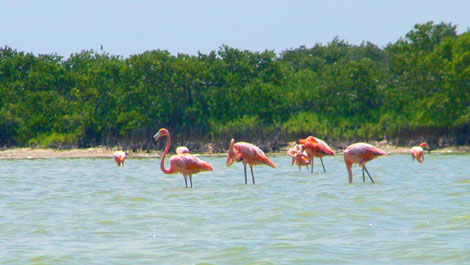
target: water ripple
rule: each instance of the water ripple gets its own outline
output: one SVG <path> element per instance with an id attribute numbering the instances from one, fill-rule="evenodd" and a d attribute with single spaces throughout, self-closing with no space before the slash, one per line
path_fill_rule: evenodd
<path id="1" fill-rule="evenodd" d="M 158 159 L 128 159 L 124 168 L 117 168 L 111 159 L 66 159 L 0 160 L 0 185 L 3 189 L 0 200 L 0 264 L 259 264 L 351 264 L 442 263 L 465 264 L 470 258 L 468 239 L 470 235 L 470 203 L 467 155 L 448 155 L 430 154 L 423 164 L 411 163 L 408 155 L 393 155 L 370 162 L 368 168 L 377 183 L 362 183 L 361 168 L 353 168 L 355 178 L 353 184 L 348 184 L 346 168 L 342 156 L 324 158 L 327 173 L 323 173 L 318 160 L 314 166 L 314 175 L 290 165 L 290 159 L 285 156 L 274 156 L 273 160 L 279 167 L 275 169 L 259 166 L 254 168 L 257 185 L 245 185 L 241 163 L 227 168 L 223 157 L 205 157 L 217 170 L 196 175 L 193 179 L 194 189 L 185 189 L 183 177 L 178 175 L 165 175 L 160 172 Z"/>

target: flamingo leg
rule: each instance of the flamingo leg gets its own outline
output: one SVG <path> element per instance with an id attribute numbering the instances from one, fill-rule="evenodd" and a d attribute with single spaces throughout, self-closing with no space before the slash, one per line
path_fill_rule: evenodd
<path id="1" fill-rule="evenodd" d="M 322 158 L 320 158 L 324 172 L 325 174 L 326 172 Z"/>
<path id="2" fill-rule="evenodd" d="M 185 184 L 186 188 L 188 188 L 187 181 L 187 176 L 186 175 L 182 175 L 184 176 Z"/>
<path id="3" fill-rule="evenodd" d="M 253 172 L 252 165 L 250 165 L 251 174 L 252 176 L 252 180 L 253 184 L 255 184 L 255 180 Z"/>
<path id="4" fill-rule="evenodd" d="M 365 168 L 363 164 L 362 169 L 363 182 L 365 182 L 365 177 L 364 168 Z"/>
<path id="5" fill-rule="evenodd" d="M 311 172 L 313 175 L 313 162 L 314 162 L 312 157 L 311 161 L 310 166 L 311 164 Z"/>
<path id="6" fill-rule="evenodd" d="M 192 181 L 192 175 L 189 175 L 190 183 L 190 187 L 193 188 Z"/>
<path id="7" fill-rule="evenodd" d="M 244 172 L 245 180 L 245 184 L 247 184 L 247 175 L 246 170 L 246 166 L 244 163 Z"/>
<path id="8" fill-rule="evenodd" d="M 371 176 L 366 167 L 365 166 L 364 164 L 363 166 L 363 170 L 365 170 L 369 177 L 372 183 L 374 183 L 374 181 Z"/>

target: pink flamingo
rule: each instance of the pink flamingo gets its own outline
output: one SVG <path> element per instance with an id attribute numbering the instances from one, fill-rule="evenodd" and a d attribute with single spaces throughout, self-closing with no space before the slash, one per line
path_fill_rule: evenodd
<path id="1" fill-rule="evenodd" d="M 323 157 L 327 155 L 331 155 L 335 156 L 336 155 L 334 151 L 322 140 L 318 138 L 311 136 L 310 136 L 305 139 L 301 139 L 300 138 L 299 143 L 304 145 L 308 156 L 311 163 L 311 173 L 313 173 L 313 163 L 314 157 L 316 157 L 320 158 L 324 172 L 326 172 L 322 158 Z"/>
<path id="2" fill-rule="evenodd" d="M 154 135 L 154 138 L 156 142 L 162 137 L 167 136 L 168 138 L 161 162 L 161 169 L 163 173 L 168 174 L 181 173 L 184 177 L 186 188 L 188 187 L 187 182 L 187 178 L 189 175 L 190 183 L 190 187 L 193 188 L 192 181 L 192 175 L 204 171 L 212 171 L 213 169 L 211 165 L 207 162 L 203 161 L 194 155 L 189 154 L 187 148 L 185 153 L 175 155 L 170 158 L 170 168 L 168 169 L 165 168 L 164 161 L 168 152 L 170 148 L 171 142 L 171 137 L 169 131 L 163 128 Z"/>
<path id="3" fill-rule="evenodd" d="M 352 183 L 353 179 L 352 168 L 352 164 L 357 163 L 362 167 L 363 178 L 363 182 L 365 182 L 365 178 L 364 171 L 365 170 L 373 184 L 374 182 L 371 176 L 366 167 L 365 168 L 365 163 L 374 159 L 378 157 L 378 156 L 387 155 L 385 152 L 379 149 L 372 145 L 365 143 L 356 143 L 347 147 L 347 148 L 344 152 L 344 158 L 346 166 L 348 171 L 349 177 L 349 183 Z"/>
<path id="4" fill-rule="evenodd" d="M 122 151 L 116 151 L 115 153 L 114 151 L 113 157 L 116 162 L 118 166 L 119 167 L 124 166 L 124 163 L 126 159 L 127 155 L 127 153 Z"/>
<path id="5" fill-rule="evenodd" d="M 416 158 L 418 162 L 421 163 L 424 161 L 424 150 L 422 149 L 426 149 L 428 152 L 428 153 L 430 152 L 430 148 L 426 142 L 424 142 L 419 145 L 420 146 L 415 146 L 411 148 L 412 162 L 413 160 L 413 163 Z"/>
<path id="6" fill-rule="evenodd" d="M 301 166 L 306 166 L 308 171 L 308 165 L 310 164 L 310 160 L 308 157 L 308 156 L 305 151 L 305 146 L 300 144 L 299 144 L 288 150 L 288 155 L 292 157 L 292 165 L 298 165 L 299 169 L 300 172 L 301 170 Z"/>
<path id="7" fill-rule="evenodd" d="M 245 180 L 245 184 L 247 184 L 247 180 L 246 165 L 249 164 L 251 171 L 252 179 L 254 185 L 255 183 L 255 179 L 253 174 L 253 170 L 252 166 L 257 165 L 267 165 L 274 168 L 278 167 L 265 155 L 265 154 L 260 148 L 250 143 L 242 142 L 235 143 L 235 139 L 232 139 L 230 145 L 228 152 L 228 157 L 226 162 L 227 166 L 231 166 L 235 161 L 243 163 L 244 167 Z"/>

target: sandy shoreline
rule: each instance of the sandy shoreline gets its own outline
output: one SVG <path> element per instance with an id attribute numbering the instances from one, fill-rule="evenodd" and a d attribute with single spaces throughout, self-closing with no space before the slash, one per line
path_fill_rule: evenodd
<path id="1" fill-rule="evenodd" d="M 64 150 L 50 149 L 15 148 L 11 149 L 0 150 L 0 159 L 35 159 L 58 158 L 109 158 L 113 157 L 113 153 L 119 149 L 115 148 L 99 148 L 77 149 Z M 470 153 L 470 146 L 461 146 L 457 147 L 446 147 L 433 150 L 432 153 Z M 376 145 L 389 154 L 410 153 L 410 147 L 401 147 L 386 145 Z M 145 158 L 160 157 L 161 151 L 153 150 L 150 152 L 142 151 L 129 153 L 128 158 Z M 225 153 L 207 153 L 199 155 L 208 156 L 225 156 Z M 268 153 L 271 155 L 284 155 L 289 147 L 285 147 L 282 152 Z M 338 155 L 342 153 L 342 150 L 337 150 Z"/>

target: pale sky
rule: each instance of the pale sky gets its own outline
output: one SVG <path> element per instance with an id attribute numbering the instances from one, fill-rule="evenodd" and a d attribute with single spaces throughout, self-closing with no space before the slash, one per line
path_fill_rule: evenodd
<path id="1" fill-rule="evenodd" d="M 317 43 L 327 44 L 336 36 L 352 44 L 359 44 L 363 41 L 369 41 L 381 47 L 394 42 L 411 30 L 416 23 L 424 23 L 428 21 L 451 23 L 458 26 L 458 33 L 466 32 L 470 27 L 470 1 L 444 0 L 354 0 L 347 1 L 299 0 L 259 0 L 249 1 L 199 0 L 137 0 L 133 1 L 83 0 L 0 0 L 0 47 L 8 46 L 14 49 L 41 54 L 56 54 L 67 57 L 71 54 L 90 49 L 99 51 L 102 44 L 105 51 L 113 55 L 127 56 L 141 53 L 147 50 L 167 50 L 175 55 L 179 53 L 194 54 L 220 50 L 220 46 L 225 45 L 235 48 L 254 51 L 275 50 L 278 54 L 285 50 L 302 46 L 311 47 Z"/>

